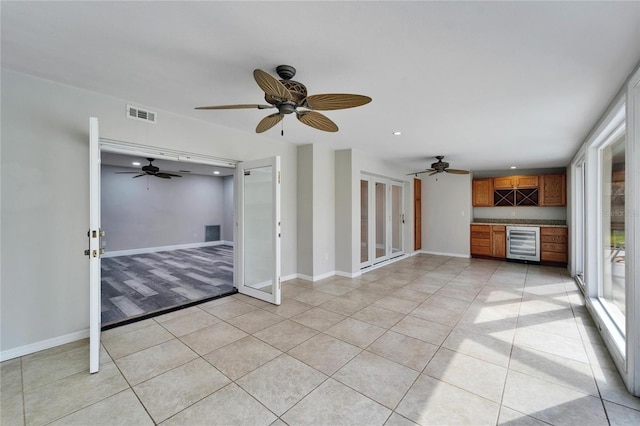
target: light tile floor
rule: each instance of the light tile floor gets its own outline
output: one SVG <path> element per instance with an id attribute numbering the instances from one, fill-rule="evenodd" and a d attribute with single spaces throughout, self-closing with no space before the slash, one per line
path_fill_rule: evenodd
<path id="1" fill-rule="evenodd" d="M 277 307 L 239 294 L 104 332 L 100 373 L 88 375 L 88 341 L 79 341 L 1 363 L 1 425 L 155 425 L 339 425 L 344 424 L 377 425 L 441 424 L 445 425 L 640 424 L 640 399 L 628 395 L 583 304 L 582 296 L 564 269 L 492 261 L 418 255 L 369 272 L 356 279 L 336 277 L 313 283 L 295 279 L 283 284 L 283 304 Z"/>

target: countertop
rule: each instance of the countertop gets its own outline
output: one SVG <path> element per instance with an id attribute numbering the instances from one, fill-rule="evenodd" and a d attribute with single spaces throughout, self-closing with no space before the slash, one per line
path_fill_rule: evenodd
<path id="1" fill-rule="evenodd" d="M 556 227 L 567 227 L 566 220 L 555 220 L 533 219 L 479 219 L 481 218 L 475 220 L 470 224 L 475 225 L 475 224 L 482 225 L 494 225 L 517 226 L 533 226 Z"/>

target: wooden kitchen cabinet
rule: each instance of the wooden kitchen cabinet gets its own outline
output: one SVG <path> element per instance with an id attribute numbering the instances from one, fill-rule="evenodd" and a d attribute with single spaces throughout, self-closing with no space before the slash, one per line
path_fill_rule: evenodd
<path id="1" fill-rule="evenodd" d="M 547 175 L 540 175 L 540 186 L 539 184 L 540 197 L 539 206 L 566 206 L 566 174 L 549 174 Z"/>
<path id="2" fill-rule="evenodd" d="M 506 258 L 506 227 L 503 225 L 481 225 L 471 224 L 471 255 L 501 258 Z"/>
<path id="3" fill-rule="evenodd" d="M 532 175 L 530 176 L 516 176 L 516 188 L 538 188 L 539 184 L 539 179 L 538 175 Z"/>
<path id="4" fill-rule="evenodd" d="M 499 177 L 493 178 L 493 186 L 494 190 L 501 189 L 513 189 L 515 184 L 515 176 L 506 176 L 504 177 Z"/>
<path id="5" fill-rule="evenodd" d="M 506 258 L 506 227 L 503 225 L 491 225 L 491 245 L 492 251 L 491 256 L 497 258 Z"/>
<path id="6" fill-rule="evenodd" d="M 475 207 L 493 207 L 493 178 L 484 178 L 482 179 L 473 179 L 472 184 L 472 205 Z"/>
<path id="7" fill-rule="evenodd" d="M 540 242 L 541 246 L 540 251 L 540 258 L 542 262 L 567 263 L 568 261 L 568 229 L 564 227 L 540 227 Z"/>
<path id="8" fill-rule="evenodd" d="M 508 189 L 531 188 L 538 188 L 539 180 L 538 175 L 529 175 L 525 176 L 511 176 L 499 177 L 493 178 L 493 189 Z"/>
<path id="9" fill-rule="evenodd" d="M 471 225 L 470 239 L 471 249 L 471 255 L 490 256 L 492 255 L 491 238 L 491 225 Z"/>

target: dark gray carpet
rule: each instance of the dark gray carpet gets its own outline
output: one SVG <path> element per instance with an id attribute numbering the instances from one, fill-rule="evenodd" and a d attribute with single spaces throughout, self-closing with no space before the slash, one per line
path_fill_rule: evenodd
<path id="1" fill-rule="evenodd" d="M 101 293 L 102 297 L 101 316 L 103 325 L 121 321 L 129 318 L 207 298 L 213 297 L 233 291 L 233 247 L 224 245 L 108 258 L 102 259 L 102 268 Z"/>

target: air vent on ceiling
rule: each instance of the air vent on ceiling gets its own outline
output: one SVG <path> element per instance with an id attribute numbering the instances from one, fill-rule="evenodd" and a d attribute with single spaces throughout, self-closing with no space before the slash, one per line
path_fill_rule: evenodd
<path id="1" fill-rule="evenodd" d="M 157 119 L 157 114 L 154 112 L 142 109 L 131 105 L 127 105 L 127 117 L 133 119 L 140 120 L 151 123 L 156 123 Z"/>

